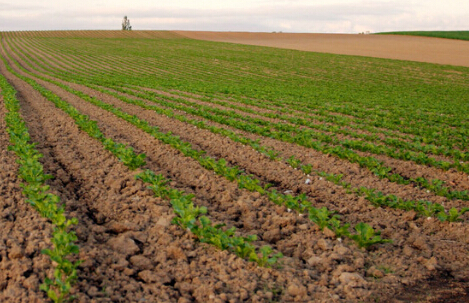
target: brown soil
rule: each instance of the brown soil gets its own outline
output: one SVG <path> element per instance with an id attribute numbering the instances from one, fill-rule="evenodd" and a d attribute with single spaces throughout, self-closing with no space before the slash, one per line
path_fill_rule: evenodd
<path id="1" fill-rule="evenodd" d="M 366 200 L 316 176 L 307 176 L 282 163 L 272 161 L 249 148 L 221 136 L 122 102 L 115 98 L 80 85 L 62 82 L 73 88 L 134 114 L 165 131 L 170 131 L 216 158 L 224 158 L 265 182 L 271 182 L 279 190 L 306 194 L 315 205 L 337 210 L 345 221 L 354 224 L 363 221 L 382 231 L 383 237 L 394 239 L 393 243 L 373 246 L 368 252 L 348 240 L 339 241 L 322 232 L 306 218 L 270 202 L 263 196 L 238 189 L 237 185 L 201 167 L 198 163 L 113 115 L 48 82 L 36 79 L 41 84 L 96 121 L 106 136 L 146 154 L 148 168 L 171 179 L 171 186 L 195 195 L 195 204 L 207 206 L 211 221 L 237 227 L 239 235 L 257 234 L 260 240 L 254 244 L 259 247 L 268 244 L 285 255 L 280 267 L 269 269 L 261 268 L 234 255 L 197 242 L 185 231 L 170 223 L 173 215 L 169 202 L 155 197 L 141 182 L 134 179 L 135 172 L 130 171 L 96 141 L 77 128 L 73 120 L 24 82 L 13 76 L 0 62 L 0 73 L 6 76 L 18 92 L 22 114 L 39 151 L 44 154 L 43 162 L 46 172 L 57 177 L 48 184 L 66 205 L 68 215 L 77 217 L 80 223 L 76 228 L 81 259 L 86 261 L 79 268 L 79 282 L 74 291 L 81 302 L 370 302 L 467 302 L 469 286 L 468 272 L 469 229 L 466 215 L 462 223 L 442 223 L 434 219 L 417 218 L 414 213 L 373 207 Z M 0 302 L 43 302 L 45 298 L 38 285 L 46 275 L 50 275 L 51 263 L 39 251 L 47 244 L 51 226 L 24 203 L 16 173 L 15 155 L 5 149 L 8 144 L 4 122 L 5 110 L 0 99 L 0 216 L 1 246 L 5 248 L 0 251 Z M 294 145 L 262 137 L 261 143 L 276 148 L 286 157 L 293 155 L 321 170 L 346 174 L 347 181 L 401 195 L 438 201 L 442 199 L 410 186 L 401 186 L 378 179 L 366 170 L 342 160 Z M 461 207 L 462 201 L 444 201 Z M 424 170 L 433 174 L 442 174 L 438 171 Z M 415 165 L 411 167 L 418 171 L 424 169 Z M 304 184 L 307 177 L 312 184 Z M 405 164 L 393 162 L 397 167 Z"/>
<path id="2" fill-rule="evenodd" d="M 469 67 L 469 41 L 464 41 L 436 38 L 403 36 L 397 35 L 368 35 L 346 34 L 321 34 L 269 33 L 233 32 L 207 32 L 185 31 L 174 31 L 179 35 L 194 39 L 274 47 L 316 52 L 384 58 L 414 61 Z"/>

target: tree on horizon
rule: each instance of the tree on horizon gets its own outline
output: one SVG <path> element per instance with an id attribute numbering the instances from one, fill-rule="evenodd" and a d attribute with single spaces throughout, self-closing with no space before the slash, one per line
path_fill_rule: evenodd
<path id="1" fill-rule="evenodd" d="M 124 16 L 122 23 L 122 30 L 132 30 L 132 26 L 130 24 L 130 18 L 129 20 L 127 16 Z"/>

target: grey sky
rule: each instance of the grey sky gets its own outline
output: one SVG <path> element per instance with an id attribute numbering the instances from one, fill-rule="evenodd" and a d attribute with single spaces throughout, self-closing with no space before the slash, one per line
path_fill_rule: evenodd
<path id="1" fill-rule="evenodd" d="M 120 24 L 123 16 L 127 14 L 134 29 L 177 30 L 249 31 L 266 31 L 333 33 L 355 33 L 365 31 L 375 32 L 401 30 L 469 30 L 469 6 L 467 0 L 399 0 L 395 1 L 345 0 L 318 1 L 314 0 L 197 0 L 148 1 L 138 0 L 89 0 L 67 1 L 51 0 L 47 1 L 27 0 L 8 1 L 0 0 L 0 31 L 25 30 L 107 29 L 120 29 Z"/>

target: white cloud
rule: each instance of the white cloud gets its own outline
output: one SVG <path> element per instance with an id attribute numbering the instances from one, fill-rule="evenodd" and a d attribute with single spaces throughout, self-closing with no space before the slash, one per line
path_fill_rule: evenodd
<path id="1" fill-rule="evenodd" d="M 359 0 L 332 0 L 324 5 L 324 1 L 308 0 L 239 0 L 235 1 L 229 0 L 218 1 L 210 0 L 189 1 L 177 0 L 161 3 L 139 0 L 128 1 L 110 0 L 93 1 L 89 0 L 71 1 L 51 0 L 40 4 L 32 0 L 19 0 L 13 3 L 0 3 L 0 30 L 101 29 L 119 29 L 122 17 L 128 15 L 134 29 L 172 29 L 238 31 L 277 31 L 302 32 L 346 32 L 406 30 L 468 30 L 469 8 L 465 0 L 430 1 L 416 0 L 381 1 Z"/>

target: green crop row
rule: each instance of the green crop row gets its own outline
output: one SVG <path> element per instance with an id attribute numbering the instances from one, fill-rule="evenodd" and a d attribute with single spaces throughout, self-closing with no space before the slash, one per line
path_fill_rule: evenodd
<path id="1" fill-rule="evenodd" d="M 352 149 L 375 154 L 384 154 L 393 158 L 400 159 L 408 161 L 412 161 L 419 164 L 431 165 L 446 170 L 451 168 L 455 168 L 465 173 L 469 173 L 469 164 L 465 164 L 455 159 L 454 163 L 436 160 L 428 156 L 422 152 L 418 153 L 392 148 L 382 145 L 376 145 L 373 143 L 367 143 L 359 141 L 349 140 L 339 140 L 336 135 L 332 134 L 314 132 L 314 131 L 283 123 L 272 123 L 262 119 L 245 116 L 236 113 L 232 111 L 228 111 L 207 106 L 201 106 L 204 111 L 208 111 L 218 115 L 222 115 L 263 126 L 269 126 L 281 131 L 290 132 L 288 133 L 307 136 L 311 139 L 315 139 L 328 144 L 340 145 Z M 257 113 L 260 115 L 283 120 L 288 121 L 296 125 L 312 127 L 316 128 L 315 124 L 310 123 L 303 119 L 289 117 L 276 114 L 267 114 Z M 183 99 L 171 98 L 174 100 L 189 106 L 195 106 L 192 102 Z M 336 132 L 337 128 L 331 127 L 324 130 Z M 458 155 L 463 158 L 467 158 L 466 154 L 461 152 Z M 211 102 L 217 104 L 226 104 L 226 102 L 219 102 L 211 100 Z M 253 110 L 245 109 L 242 111 L 253 113 Z M 147 97 L 150 93 L 154 98 L 155 93 L 146 92 Z M 132 90 L 123 90 L 127 93 L 132 93 Z M 142 97 L 147 98 L 143 93 Z M 326 127 L 316 127 L 324 129 Z"/>
<path id="2" fill-rule="evenodd" d="M 323 131 L 333 133 L 321 134 L 317 134 L 318 137 L 328 138 L 329 142 L 335 144 L 362 151 L 370 152 L 376 154 L 385 154 L 393 158 L 411 161 L 421 164 L 430 165 L 447 170 L 448 169 L 454 167 L 463 172 L 469 172 L 469 164 L 463 164 L 460 160 L 464 161 L 469 160 L 469 153 L 467 153 L 444 146 L 425 145 L 403 141 L 397 139 L 387 138 L 382 140 L 376 135 L 372 135 L 360 134 L 341 127 L 337 125 L 318 124 L 310 121 L 311 115 L 284 115 L 272 112 L 268 113 L 263 113 L 241 105 L 236 105 L 226 101 L 216 100 L 212 98 L 200 99 L 200 101 L 210 104 L 215 104 L 252 114 L 259 115 L 269 118 L 287 121 L 295 125 L 304 126 Z M 346 140 L 341 140 L 337 138 L 336 133 L 363 139 L 372 142 L 381 141 L 384 143 L 399 148 L 399 150 L 382 145 L 376 145 L 372 143 L 365 143 L 360 141 Z M 438 161 L 428 156 L 426 153 L 433 153 L 437 155 L 442 155 L 454 157 L 454 163 L 443 161 Z M 332 116 L 335 118 L 324 117 L 319 121 L 332 123 L 336 121 L 338 117 Z M 251 102 L 242 102 L 245 104 L 259 106 L 259 103 Z M 301 128 L 291 128 L 296 132 L 301 131 Z M 415 150 L 421 153 L 416 153 L 411 150 Z M 192 104 L 187 101 L 186 105 Z M 143 88 L 136 88 L 141 91 Z M 237 117 L 242 118 L 242 116 Z"/>
<path id="3" fill-rule="evenodd" d="M 38 41 L 48 47 L 52 47 L 55 52 L 64 53 L 71 53 L 82 56 L 99 57 L 99 61 L 105 59 L 105 55 L 110 55 L 115 57 L 119 56 L 123 60 L 130 62 L 129 59 L 132 58 L 132 67 L 142 65 L 144 68 L 148 62 L 149 57 L 152 58 L 151 52 L 155 53 L 160 52 L 165 52 L 165 47 L 175 47 L 175 51 L 170 54 L 167 53 L 163 62 L 156 60 L 152 60 L 165 68 L 169 68 L 169 65 L 174 65 L 178 61 L 185 66 L 191 67 L 194 66 L 194 69 L 189 69 L 191 72 L 197 68 L 199 70 L 212 70 L 218 72 L 228 72 L 224 69 L 231 66 L 238 66 L 242 65 L 242 62 L 233 62 L 239 59 L 235 57 L 225 58 L 227 59 L 231 59 L 231 63 L 227 60 L 221 60 L 224 54 L 219 54 L 218 59 L 221 64 L 214 65 L 207 64 L 211 62 L 206 57 L 214 55 L 210 52 L 217 51 L 216 46 L 221 46 L 221 44 L 214 45 L 209 43 L 205 43 L 190 41 L 151 41 L 159 46 L 158 48 L 149 48 L 151 45 L 146 45 L 137 40 L 133 40 L 132 42 L 140 46 L 139 53 L 132 52 L 124 56 L 120 51 L 126 47 L 122 46 L 114 51 L 114 49 L 109 49 L 107 44 L 113 44 L 113 46 L 121 41 L 117 40 L 100 41 L 100 45 L 96 45 L 93 49 L 93 53 L 85 49 L 75 41 L 71 39 L 66 40 L 62 39 L 42 39 Z M 181 60 L 181 56 L 185 56 L 187 51 L 191 51 L 200 46 L 202 43 L 205 47 L 203 56 L 198 56 L 198 51 L 200 50 L 195 49 L 196 53 L 189 57 L 199 58 L 198 59 L 185 62 L 185 60 Z M 414 76 L 406 70 L 402 70 L 402 71 L 394 66 L 391 66 L 393 72 L 398 74 L 400 76 L 407 74 Z M 249 68 L 254 69 L 260 63 L 257 61 L 249 61 L 250 63 Z M 138 77 L 140 68 L 134 69 L 134 74 Z M 248 55 L 255 60 L 258 53 L 250 54 Z M 424 72 L 420 71 L 423 76 L 427 76 L 428 71 L 425 70 Z M 299 61 L 294 65 L 301 66 L 304 62 Z M 342 75 L 351 76 L 353 75 L 347 75 L 348 70 L 344 70 Z M 79 44 L 87 43 L 87 41 L 80 40 Z M 382 60 L 376 60 L 377 63 L 383 63 Z M 328 61 L 324 61 L 322 65 L 326 65 Z M 278 62 L 269 62 L 269 65 L 273 63 L 278 64 Z M 433 81 L 437 81 L 441 79 L 430 79 Z M 407 101 L 406 95 L 402 100 Z M 242 57 L 240 53 L 237 53 L 238 57 Z M 329 67 L 329 70 L 333 70 L 333 67 Z M 239 68 L 235 72 L 240 73 Z M 280 68 L 284 68 L 284 66 L 277 66 Z M 291 75 L 289 80 L 298 80 L 296 79 L 291 79 Z M 430 118 L 441 118 L 436 116 Z M 269 81 L 272 78 L 266 77 Z M 350 61 L 352 64 L 357 62 Z M 271 53 L 276 54 L 273 50 Z M 111 64 L 108 68 L 112 68 Z M 284 81 L 288 79 L 280 79 Z M 406 85 L 410 83 L 402 83 Z M 233 46 L 234 50 L 237 47 Z M 255 48 L 256 52 L 259 49 Z M 290 68 L 285 69 L 290 71 Z M 391 71 L 389 68 L 387 71 Z M 218 76 L 216 73 L 214 76 Z M 265 77 L 265 74 L 261 76 Z M 327 80 L 330 80 L 328 76 Z M 390 64 L 390 62 L 385 62 Z"/>
<path id="4" fill-rule="evenodd" d="M 318 172 L 319 175 L 336 184 L 345 188 L 350 192 L 354 192 L 365 197 L 368 200 L 375 206 L 380 207 L 387 207 L 409 211 L 414 211 L 421 216 L 426 217 L 434 217 L 443 222 L 455 222 L 462 221 L 461 216 L 469 211 L 469 207 L 464 207 L 459 210 L 453 207 L 447 211 L 445 209 L 441 204 L 422 200 L 417 201 L 411 200 L 405 200 L 393 194 L 386 195 L 379 191 L 365 187 L 352 188 L 350 184 L 342 180 L 343 176 L 342 174 L 330 174 L 322 172 Z"/>
<path id="5" fill-rule="evenodd" d="M 151 109 L 160 114 L 186 122 L 190 123 L 198 127 L 211 130 L 214 133 L 221 134 L 230 138 L 235 141 L 251 146 L 256 150 L 267 155 L 272 159 L 283 160 L 292 167 L 301 169 L 305 174 L 309 174 L 313 171 L 311 165 L 305 165 L 298 159 L 293 156 L 285 160 L 280 157 L 278 152 L 260 145 L 259 142 L 240 136 L 231 131 L 213 126 L 208 126 L 202 121 L 193 120 L 181 115 L 176 115 L 173 111 L 149 105 L 142 101 L 127 98 L 98 87 L 94 87 L 102 92 L 107 93 L 119 98 L 127 103 L 134 104 L 146 109 Z M 446 213 L 442 205 L 437 203 L 433 203 L 426 201 L 408 201 L 393 195 L 384 196 L 383 194 L 372 189 L 368 189 L 361 187 L 355 191 L 361 194 L 366 194 L 367 199 L 371 201 L 374 205 L 385 206 L 407 210 L 413 210 L 422 215 L 427 217 L 434 216 L 443 221 L 448 221 L 452 222 L 460 220 L 460 216 L 464 214 L 468 209 L 464 208 L 459 211 L 453 207 Z M 344 187 L 349 188 L 350 184 L 345 184 L 341 181 L 342 175 L 338 175 L 319 173 L 321 176 L 325 177 L 329 180 Z M 234 177 L 229 177 L 230 180 L 234 180 Z M 390 203 L 385 203 L 386 199 Z M 231 174 L 225 174 L 226 177 Z"/>
<path id="6" fill-rule="evenodd" d="M 230 170 L 224 175 L 230 180 L 234 180 L 235 178 L 236 171 L 234 170 Z M 299 166 L 294 163 L 294 158 L 291 158 L 289 162 L 290 165 L 295 168 Z M 302 167 L 305 171 L 306 172 L 310 171 L 311 168 L 307 166 L 302 166 Z M 139 102 L 140 104 L 138 105 L 147 107 L 148 109 L 148 106 L 144 106 L 144 102 Z M 168 112 L 169 111 L 165 111 L 165 114 L 172 114 L 172 116 L 174 116 L 173 114 Z M 210 164 L 204 163 L 202 163 L 205 167 Z M 427 187 L 433 186 L 435 184 L 429 184 Z M 243 184 L 247 182 L 243 181 L 241 186 L 245 186 Z M 126 100 L 124 101 L 129 102 L 129 99 L 125 98 Z M 422 206 L 422 204 L 419 204 L 420 209 Z M 214 164 L 212 164 L 213 167 L 217 166 Z M 248 142 L 246 143 L 251 143 L 253 146 L 252 142 Z M 426 205 L 428 206 L 426 207 L 432 207 L 430 206 Z M 136 102 L 134 99 L 134 103 Z M 247 142 L 242 142 L 245 143 Z M 440 186 L 441 188 L 441 183 Z"/>
<path id="7" fill-rule="evenodd" d="M 356 106 L 350 106 L 344 107 L 336 106 L 332 104 L 334 110 L 340 111 L 342 110 L 344 114 L 348 113 L 352 113 L 352 114 L 356 112 L 360 113 L 360 118 L 363 118 L 364 122 L 376 123 L 385 120 L 388 112 L 395 112 L 393 107 L 393 111 L 385 110 L 381 112 L 372 112 L 371 114 L 369 110 L 365 111 L 361 108 Z M 408 121 L 412 123 L 415 123 L 411 121 L 418 121 L 418 123 L 425 123 L 426 120 L 432 119 L 436 121 L 440 121 L 444 118 L 445 123 L 451 123 L 452 126 L 458 126 L 454 124 L 457 120 L 452 117 L 446 117 L 439 115 L 429 115 L 421 113 L 418 115 L 409 116 Z M 392 118 L 394 119 L 386 123 L 396 126 L 402 127 L 409 123 L 400 124 L 397 118 Z M 396 117 L 405 117 L 409 111 L 401 110 Z M 140 68 L 133 68 L 135 77 L 139 78 Z M 133 62 L 133 67 L 141 65 L 145 67 L 142 63 L 145 61 L 143 61 L 138 64 L 138 60 Z M 433 131 L 431 128 L 433 138 L 434 137 L 433 132 L 439 132 L 441 129 L 441 127 L 435 127 Z M 316 109 L 318 108 L 318 104 L 314 103 L 310 104 Z M 428 127 L 419 127 L 423 131 L 427 131 Z M 291 106 L 295 104 L 292 104 L 284 102 L 284 105 Z M 112 64 L 112 63 L 108 66 L 115 66 L 119 68 L 117 64 Z M 300 105 L 305 103 L 297 102 Z M 158 62 L 158 64 L 163 64 L 163 62 Z M 220 72 L 220 69 L 216 69 L 216 71 Z M 125 57 L 125 60 L 128 60 L 128 57 Z M 102 55 L 99 59 L 103 59 Z M 200 71 L 204 68 L 199 68 Z M 416 127 L 415 130 L 419 130 Z M 214 66 L 209 66 L 212 68 Z M 376 114 L 376 119 L 374 118 Z M 141 58 L 142 60 L 145 58 Z"/>
<path id="8" fill-rule="evenodd" d="M 429 184 L 432 185 L 434 184 Z"/>
<path id="9" fill-rule="evenodd" d="M 19 112 L 20 108 L 19 102 L 16 97 L 16 91 L 1 74 L 0 76 L 0 86 L 7 112 L 5 119 L 10 140 L 9 150 L 15 152 L 19 166 L 18 175 L 24 182 L 21 186 L 27 202 L 37 210 L 43 217 L 48 219 L 54 226 L 51 240 L 53 249 L 42 249 L 42 253 L 48 256 L 55 266 L 53 278 L 46 278 L 40 289 L 46 292 L 48 297 L 55 302 L 63 302 L 74 297 L 69 295 L 71 288 L 77 280 L 77 268 L 82 261 L 71 261 L 71 255 L 79 253 L 79 247 L 74 244 L 77 239 L 75 232 L 68 229 L 79 222 L 76 218 L 67 219 L 65 215 L 65 208 L 59 197 L 49 192 L 50 187 L 44 183 L 53 177 L 45 173 L 42 165 L 38 160 L 44 156 L 35 149 L 35 143 L 30 143 L 31 139 L 26 125 Z"/>
<path id="10" fill-rule="evenodd" d="M 370 226 L 361 224 L 360 227 L 365 228 L 368 233 L 360 233 L 353 235 L 348 232 L 349 223 L 344 225 L 340 222 L 339 216 L 334 214 L 325 208 L 317 209 L 308 202 L 305 195 L 301 195 L 297 197 L 290 195 L 278 194 L 275 190 L 267 191 L 269 184 L 263 187 L 259 185 L 260 181 L 249 176 L 242 175 L 240 170 L 228 167 L 223 159 L 217 161 L 209 157 L 202 157 L 202 153 L 191 148 L 190 144 L 183 142 L 177 137 L 160 132 L 157 128 L 149 126 L 147 122 L 141 120 L 134 116 L 129 115 L 116 108 L 97 99 L 70 88 L 56 81 L 53 81 L 43 77 L 44 80 L 51 82 L 75 94 L 85 100 L 104 109 L 109 111 L 149 133 L 162 142 L 180 150 L 184 155 L 189 156 L 199 161 L 202 166 L 208 169 L 214 170 L 218 174 L 227 177 L 228 180 L 237 180 L 239 188 L 245 188 L 250 191 L 256 191 L 269 197 L 269 199 L 275 203 L 303 212 L 307 211 L 311 220 L 319 225 L 321 229 L 327 227 L 335 232 L 338 237 L 347 236 L 356 241 L 359 245 L 368 246 L 381 241 L 384 243 L 388 240 L 382 240 L 377 233 Z M 367 238 L 370 234 L 374 237 Z"/>
<path id="11" fill-rule="evenodd" d="M 222 133 L 228 136 L 234 140 L 241 143 L 250 145 L 257 150 L 267 154 L 272 158 L 274 158 L 279 154 L 274 151 L 263 148 L 262 149 L 258 143 L 246 138 L 242 139 L 234 133 L 214 127 L 207 127 L 204 122 L 200 121 L 192 120 L 180 115 L 175 115 L 171 110 L 163 110 L 157 107 L 146 105 L 146 103 L 138 100 L 132 100 L 128 98 L 122 97 L 120 98 L 129 103 L 136 104 L 147 109 L 152 109 L 158 112 L 180 120 L 185 122 L 189 122 L 200 127 L 207 128 L 216 133 Z M 464 209 L 459 213 L 456 209 L 452 209 L 448 212 L 454 215 L 448 217 L 440 204 L 434 205 L 426 201 L 417 203 L 414 201 L 404 201 L 401 199 L 394 196 L 387 198 L 396 200 L 400 199 L 399 205 L 408 205 L 397 208 L 420 210 L 416 211 L 424 214 L 429 212 L 428 210 L 433 208 L 435 214 L 437 209 L 439 214 L 438 217 L 442 220 L 446 220 L 447 217 L 449 221 L 458 219 L 459 214 L 464 214 Z M 311 166 L 300 165 L 300 161 L 292 157 L 285 161 L 294 168 L 301 168 L 307 175 L 311 170 Z M 230 180 L 234 180 L 236 176 L 237 171 L 232 169 L 221 173 L 224 175 Z M 203 163 L 203 166 L 215 169 L 217 164 L 208 162 L 209 163 Z M 371 194 L 366 197 L 376 204 L 377 198 L 372 198 Z M 111 92 L 100 88 L 100 91 L 108 93 L 113 93 Z M 414 207 L 409 208 L 409 205 L 415 205 Z M 120 97 L 114 93 L 114 97 Z M 397 205 L 386 205 L 392 207 Z M 380 196 L 381 198 L 383 196 L 379 192 Z M 99 87 L 95 87 L 95 89 L 99 89 Z M 381 205 L 385 205 L 382 202 Z"/>
<path id="12" fill-rule="evenodd" d="M 381 203 L 379 199 L 383 199 L 383 193 L 377 192 L 374 196 L 375 190 L 361 187 L 359 193 L 368 193 L 366 198 L 376 205 L 385 206 L 407 210 L 414 210 L 418 213 L 428 216 L 436 216 L 442 221 L 458 221 L 460 216 L 468 210 L 463 209 L 460 211 L 454 208 L 450 209 L 446 215 L 443 207 L 439 203 L 433 204 L 427 201 L 406 201 L 393 195 L 385 196 L 385 199 L 399 201 L 396 203 Z M 263 147 L 258 142 L 238 135 L 233 132 L 228 130 L 206 125 L 203 121 L 191 120 L 184 116 L 174 114 L 174 112 L 168 109 L 165 110 L 155 106 L 149 105 L 142 101 L 124 97 L 105 89 L 94 87 L 100 91 L 113 95 L 128 103 L 136 105 L 146 109 L 151 109 L 160 114 L 186 122 L 190 123 L 198 127 L 211 130 L 214 133 L 221 134 L 230 138 L 237 142 L 249 145 L 258 151 L 265 154 L 271 158 L 281 160 L 279 153 L 274 150 Z M 226 166 L 226 162 L 222 159 L 216 161 L 207 157 L 200 163 L 206 168 L 213 170 L 231 181 L 236 180 L 241 171 Z M 275 191 L 271 196 L 271 200 L 279 204 L 283 204 L 291 209 L 298 209 L 304 213 L 304 207 L 297 208 L 298 202 L 292 197 L 285 198 L 283 203 L 278 201 L 277 193 Z M 285 160 L 291 167 L 300 169 L 306 174 L 311 173 L 312 169 L 311 165 L 303 165 L 300 160 L 293 156 Z M 257 183 L 253 183 L 252 180 L 242 178 L 237 182 L 241 182 L 241 187 L 246 188 L 263 193 L 264 192 L 260 187 L 256 189 Z M 339 185 L 342 175 L 325 175 L 320 173 L 320 175 Z M 188 143 L 171 143 L 171 140 L 162 141 L 178 148 Z M 190 152 L 182 148 L 183 154 L 191 156 Z M 87 96 L 76 92 L 73 92 L 83 98 L 87 98 Z M 198 157 L 204 153 L 192 154 L 193 157 Z M 316 218 L 315 222 L 320 222 Z M 320 226 L 324 227 L 322 223 Z M 338 179 L 333 179 L 339 177 Z"/>

